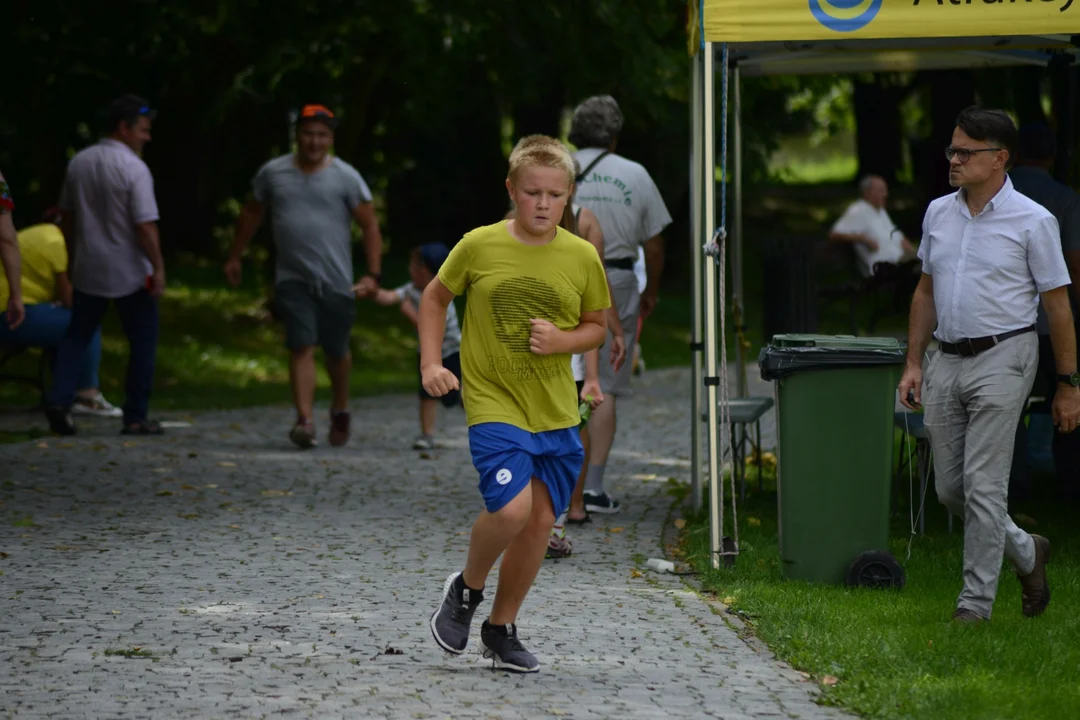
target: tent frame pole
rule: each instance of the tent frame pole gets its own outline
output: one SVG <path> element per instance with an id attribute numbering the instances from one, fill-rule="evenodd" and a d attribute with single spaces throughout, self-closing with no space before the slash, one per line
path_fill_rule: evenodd
<path id="1" fill-rule="evenodd" d="M 733 176 L 732 180 L 733 194 L 732 200 L 733 210 L 733 236 L 731 244 L 731 258 L 733 282 L 734 306 L 738 313 L 735 330 L 735 350 L 737 369 L 737 397 L 745 397 L 749 394 L 745 353 L 742 343 L 746 325 L 746 310 L 744 302 L 743 267 L 744 230 L 743 221 L 743 155 L 741 89 L 741 73 L 738 63 L 734 63 L 731 71 L 733 94 Z M 720 342 L 726 342 L 726 338 L 721 338 Z"/>
<path id="2" fill-rule="evenodd" d="M 717 355 L 717 262 L 710 257 L 704 260 L 704 338 L 706 403 L 708 423 L 708 447 L 710 534 L 710 556 L 712 567 L 717 570 L 720 566 L 721 537 L 720 532 L 721 517 L 719 509 L 721 486 L 718 427 L 718 382 L 727 382 L 727 378 L 718 378 Z M 706 41 L 704 50 L 703 105 L 703 166 L 704 212 L 701 248 L 709 244 L 716 225 L 715 190 L 716 179 L 715 134 L 715 121 L 714 44 Z"/>
<path id="3" fill-rule="evenodd" d="M 692 381 L 691 406 L 691 483 L 692 507 L 695 513 L 700 512 L 703 503 L 702 490 L 703 450 L 702 404 L 703 384 L 703 321 L 702 268 L 703 206 L 702 99 L 702 68 L 706 61 L 704 53 L 697 53 L 692 58 L 691 165 L 691 218 L 690 251 L 692 271 L 692 314 L 691 337 Z"/>

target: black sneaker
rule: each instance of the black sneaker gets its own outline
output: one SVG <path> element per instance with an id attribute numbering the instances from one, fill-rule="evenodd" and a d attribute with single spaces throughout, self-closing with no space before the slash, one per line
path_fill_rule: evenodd
<path id="1" fill-rule="evenodd" d="M 605 492 L 598 494 L 585 492 L 584 495 L 585 508 L 587 513 L 610 514 L 615 514 L 621 511 L 621 504 Z"/>
<path id="2" fill-rule="evenodd" d="M 439 607 L 430 619 L 430 628 L 436 641 L 443 650 L 455 655 L 463 653 L 468 643 L 472 618 L 483 597 L 483 591 L 472 590 L 466 587 L 461 573 L 453 573 L 448 578 L 444 587 L 444 596 Z"/>
<path id="3" fill-rule="evenodd" d="M 484 657 L 493 660 L 494 668 L 513 672 L 526 673 L 538 672 L 539 668 L 539 663 L 536 657 L 522 645 L 517 636 L 517 629 L 515 624 L 502 625 L 491 625 L 486 619 L 481 626 L 481 644 Z"/>
<path id="4" fill-rule="evenodd" d="M 50 428 L 52 432 L 62 436 L 72 436 L 76 434 L 76 428 L 70 407 L 64 407 L 56 405 L 49 405 L 45 411 Z"/>

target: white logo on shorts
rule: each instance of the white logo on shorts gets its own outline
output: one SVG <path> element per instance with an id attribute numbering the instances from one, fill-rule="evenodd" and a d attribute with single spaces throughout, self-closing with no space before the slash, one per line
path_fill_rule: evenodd
<path id="1" fill-rule="evenodd" d="M 503 468 L 498 471 L 496 475 L 496 480 L 498 484 L 503 485 L 507 485 L 512 481 L 513 477 L 511 472 L 508 468 Z"/>

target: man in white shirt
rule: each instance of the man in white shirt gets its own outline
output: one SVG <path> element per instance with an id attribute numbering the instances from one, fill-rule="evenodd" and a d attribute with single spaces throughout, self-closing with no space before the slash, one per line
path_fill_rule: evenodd
<path id="1" fill-rule="evenodd" d="M 971 107 L 961 113 L 946 155 L 950 162 L 949 181 L 959 192 L 933 200 L 925 214 L 919 255 L 924 271 L 912 301 L 907 364 L 898 389 L 902 403 L 913 410 L 925 400 L 925 423 L 934 453 L 937 495 L 950 512 L 965 519 L 963 587 L 953 619 L 964 623 L 989 620 L 996 593 L 1003 553 L 1012 562 L 1022 585 L 1022 613 L 1029 618 L 1043 613 L 1051 597 L 1045 568 L 1051 552 L 1048 539 L 1020 530 L 1007 514 L 1007 490 L 1016 424 L 1029 394 L 1038 365 L 1038 339 L 1034 329 L 1040 297 L 1049 319 L 1059 385 L 1053 404 L 1053 416 L 1059 432 L 1074 432 L 1080 415 L 1080 385 L 1073 320 L 1068 295 L 1069 275 L 1062 251 L 1057 221 L 1049 211 L 1015 190 L 1007 174 L 1016 153 L 1018 130 L 1005 112 Z M 923 376 L 923 356 L 933 332 L 940 347 Z"/>
<path id="2" fill-rule="evenodd" d="M 123 412 L 122 434 L 162 435 L 162 425 L 147 418 L 154 376 L 159 326 L 159 300 L 165 292 L 165 269 L 158 234 L 158 212 L 152 174 L 140 154 L 151 138 L 152 122 L 156 114 L 142 97 L 126 95 L 113 102 L 109 109 L 108 136 L 77 153 L 69 162 L 59 202 L 72 265 L 71 280 L 74 288 L 72 316 L 57 351 L 53 383 L 45 413 L 53 433 L 72 436 L 77 431 L 71 414 L 86 352 L 100 328 L 109 304 L 115 304 L 130 347 Z"/>
<path id="3" fill-rule="evenodd" d="M 829 235 L 830 240 L 852 243 L 859 261 L 860 269 L 865 277 L 873 277 L 875 265 L 882 263 L 897 266 L 914 259 L 916 252 L 913 245 L 896 226 L 887 212 L 888 185 L 882 177 L 869 175 L 862 178 L 859 184 L 861 198 L 851 204 L 833 226 Z"/>

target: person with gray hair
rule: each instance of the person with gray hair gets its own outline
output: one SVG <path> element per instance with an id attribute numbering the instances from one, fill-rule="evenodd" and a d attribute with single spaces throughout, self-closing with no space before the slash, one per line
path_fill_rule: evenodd
<path id="1" fill-rule="evenodd" d="M 596 214 L 604 234 L 604 262 L 612 295 L 626 342 L 626 355 L 633 357 L 639 317 L 648 317 L 656 306 L 660 277 L 664 263 L 663 230 L 672 220 L 656 185 L 643 166 L 614 153 L 623 125 L 623 114 L 612 96 L 595 96 L 587 99 L 575 108 L 568 140 L 579 149 L 575 157 L 584 169 L 577 178 L 577 203 Z M 605 401 L 593 411 L 589 421 L 591 441 L 585 484 L 585 508 L 587 512 L 611 514 L 621 510 L 620 504 L 605 491 L 604 475 L 616 429 L 617 397 L 628 394 L 632 368 L 630 362 L 617 366 L 611 362 L 612 338 L 610 328 L 608 340 L 601 348 L 600 382 Z M 644 246 L 647 279 L 645 291 L 639 291 L 634 266 L 640 246 Z"/>
<path id="2" fill-rule="evenodd" d="M 914 246 L 897 227 L 887 212 L 888 186 L 882 176 L 866 175 L 860 179 L 858 186 L 860 198 L 851 204 L 833 226 L 829 234 L 829 239 L 836 242 L 848 242 L 853 244 L 859 261 L 860 269 L 866 278 L 875 275 L 875 265 L 882 264 L 899 266 L 913 259 L 916 253 Z"/>

